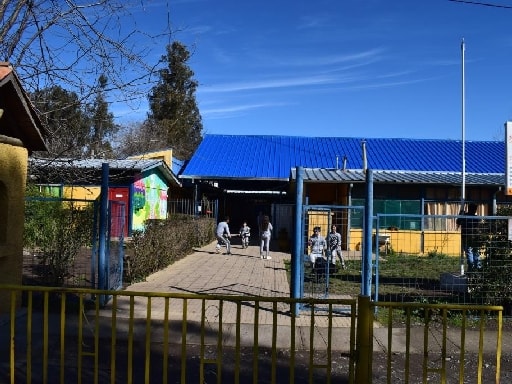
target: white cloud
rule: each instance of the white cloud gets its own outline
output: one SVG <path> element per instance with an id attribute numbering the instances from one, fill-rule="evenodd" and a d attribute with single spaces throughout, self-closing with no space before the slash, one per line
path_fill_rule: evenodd
<path id="1" fill-rule="evenodd" d="M 285 103 L 253 103 L 255 104 L 250 104 L 234 105 L 222 107 L 214 108 L 215 107 L 207 108 L 201 108 L 201 116 L 208 116 L 208 118 L 223 118 L 235 116 L 247 111 L 264 108 L 271 107 L 276 107 L 286 105 Z"/>

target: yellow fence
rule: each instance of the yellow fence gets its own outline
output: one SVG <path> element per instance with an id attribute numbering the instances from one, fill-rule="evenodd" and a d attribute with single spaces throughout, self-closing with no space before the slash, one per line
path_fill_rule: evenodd
<path id="1" fill-rule="evenodd" d="M 499 382 L 501 353 L 501 307 L 422 305 L 371 303 L 368 297 L 361 297 L 357 300 L 333 299 L 310 299 L 298 300 L 282 297 L 231 296 L 57 288 L 0 286 L 0 290 L 10 294 L 11 308 L 0 308 L 0 382 L 5 383 L 241 383 L 297 383 L 330 382 L 367 383 L 422 382 L 446 382 L 448 357 L 452 357 L 460 362 L 458 382 Z M 453 329 L 447 325 L 455 318 L 459 321 L 459 349 L 453 345 Z M 375 311 L 388 311 L 387 322 L 380 324 L 373 319 Z M 423 361 L 422 376 L 418 381 L 411 366 Z M 468 370 L 463 363 L 476 354 L 475 366 Z M 99 306 L 101 295 L 112 296 L 105 308 Z M 397 356 L 402 357 L 400 375 L 396 374 Z M 439 357 L 439 368 L 432 368 L 429 363 Z M 375 363 L 379 355 L 383 360 L 384 370 Z M 492 330 L 487 329 L 490 319 L 496 322 Z M 440 381 L 432 380 L 432 375 L 439 375 Z M 493 340 L 493 348 L 488 349 L 489 340 Z M 476 325 L 476 331 L 471 331 L 469 325 Z M 436 343 L 430 343 L 434 334 Z M 299 306 L 301 311 L 293 315 Z"/>
<path id="2" fill-rule="evenodd" d="M 360 329 L 358 345 L 371 345 L 366 354 L 359 347 L 358 379 L 364 382 L 394 383 L 398 382 L 411 383 L 500 383 L 502 346 L 502 306 L 455 305 L 439 304 L 369 302 L 369 298 L 359 297 L 360 308 L 371 308 L 370 313 L 385 312 L 379 317 L 387 319 L 382 328 L 376 327 L 371 323 L 367 323 L 368 335 Z M 375 367 L 378 353 L 384 354 L 380 361 L 385 361 L 385 370 Z M 364 376 L 368 371 L 373 373 L 373 379 Z M 404 324 L 397 328 L 396 324 Z"/>

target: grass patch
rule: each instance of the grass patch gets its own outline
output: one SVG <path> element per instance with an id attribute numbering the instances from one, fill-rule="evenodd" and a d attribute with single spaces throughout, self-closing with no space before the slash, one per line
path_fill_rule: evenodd
<path id="1" fill-rule="evenodd" d="M 379 297 L 386 301 L 418 301 L 430 296 L 438 297 L 439 291 L 441 273 L 459 271 L 459 259 L 434 252 L 426 256 L 408 255 L 395 253 L 387 255 L 379 261 Z M 361 290 L 361 260 L 346 260 L 347 269 L 340 269 L 335 273 L 330 274 L 328 284 L 328 292 L 333 295 L 359 295 Z M 304 283 L 305 295 L 318 293 L 325 289 L 325 278 L 316 276 L 306 264 Z M 291 263 L 287 260 L 285 264 L 290 282 L 291 276 Z M 376 278 L 374 269 L 373 284 Z"/>
<path id="2" fill-rule="evenodd" d="M 379 301 L 386 302 L 410 302 L 428 304 L 471 304 L 471 298 L 466 294 L 447 292 L 440 289 L 440 277 L 442 273 L 459 271 L 459 258 L 433 252 L 425 256 L 398 254 L 390 254 L 380 260 L 379 265 Z M 361 293 L 361 260 L 346 260 L 347 269 L 341 269 L 329 276 L 328 285 L 328 292 L 330 297 L 337 295 L 347 295 L 355 297 Z M 383 324 L 391 323 L 395 326 L 406 326 L 408 315 L 407 310 L 403 308 L 389 309 L 382 306 L 375 314 L 375 320 Z M 304 293 L 306 297 L 317 297 L 326 293 L 326 284 L 325 279 L 316 281 L 310 267 L 305 266 Z M 424 324 L 427 317 L 433 325 L 442 319 L 442 311 L 430 311 L 426 314 L 424 309 L 411 309 L 409 321 L 411 325 Z M 461 311 L 452 310 L 447 313 L 448 322 L 450 326 L 460 327 L 463 323 Z M 471 328 L 479 326 L 479 313 L 469 313 L 464 322 L 466 327 Z M 285 264 L 289 281 L 291 281 L 291 262 L 287 260 Z M 512 319 L 504 320 L 503 324 L 504 328 L 512 328 Z M 374 271 L 372 290 L 372 299 L 374 294 L 376 276 Z M 485 322 L 492 325 L 495 319 L 489 318 Z"/>

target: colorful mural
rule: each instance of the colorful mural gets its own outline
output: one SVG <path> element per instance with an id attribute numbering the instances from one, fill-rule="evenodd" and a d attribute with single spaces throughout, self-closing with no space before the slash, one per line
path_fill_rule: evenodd
<path id="1" fill-rule="evenodd" d="M 132 228 L 135 230 L 143 230 L 145 220 L 152 219 L 167 219 L 167 192 L 168 188 L 164 181 L 156 174 L 151 174 L 138 179 L 134 182 L 133 197 L 133 217 Z"/>

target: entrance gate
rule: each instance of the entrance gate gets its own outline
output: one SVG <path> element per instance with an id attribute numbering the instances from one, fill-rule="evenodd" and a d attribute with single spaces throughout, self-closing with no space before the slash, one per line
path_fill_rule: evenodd
<path id="1" fill-rule="evenodd" d="M 91 265 L 92 287 L 97 289 L 108 290 L 117 290 L 122 288 L 123 280 L 124 244 L 124 235 L 126 223 L 125 206 L 123 202 L 110 200 L 108 203 L 106 233 L 102 234 L 99 225 L 99 217 L 101 213 L 99 208 L 100 204 L 95 204 L 95 214 Z M 100 257 L 100 239 L 102 235 L 105 236 L 105 258 Z M 111 297 L 104 296 L 101 301 L 102 305 L 106 304 Z M 106 281 L 100 281 L 100 268 Z"/>
<path id="2" fill-rule="evenodd" d="M 344 273 L 343 266 L 352 270 L 361 271 L 361 264 L 364 208 L 359 206 L 304 205 L 302 213 L 301 243 L 300 254 L 304 256 L 300 267 L 301 285 L 300 289 L 301 297 L 306 298 L 356 298 L 358 293 L 344 292 L 339 289 L 332 290 L 333 283 L 338 289 L 343 280 L 356 278 L 361 281 L 360 272 L 356 277 L 352 274 Z M 328 241 L 328 237 L 332 225 L 336 226 L 338 232 L 341 236 L 341 257 L 337 257 L 334 261 L 330 256 Z M 312 254 L 311 239 L 315 227 L 320 229 L 319 235 L 324 239 L 322 254 Z"/>

